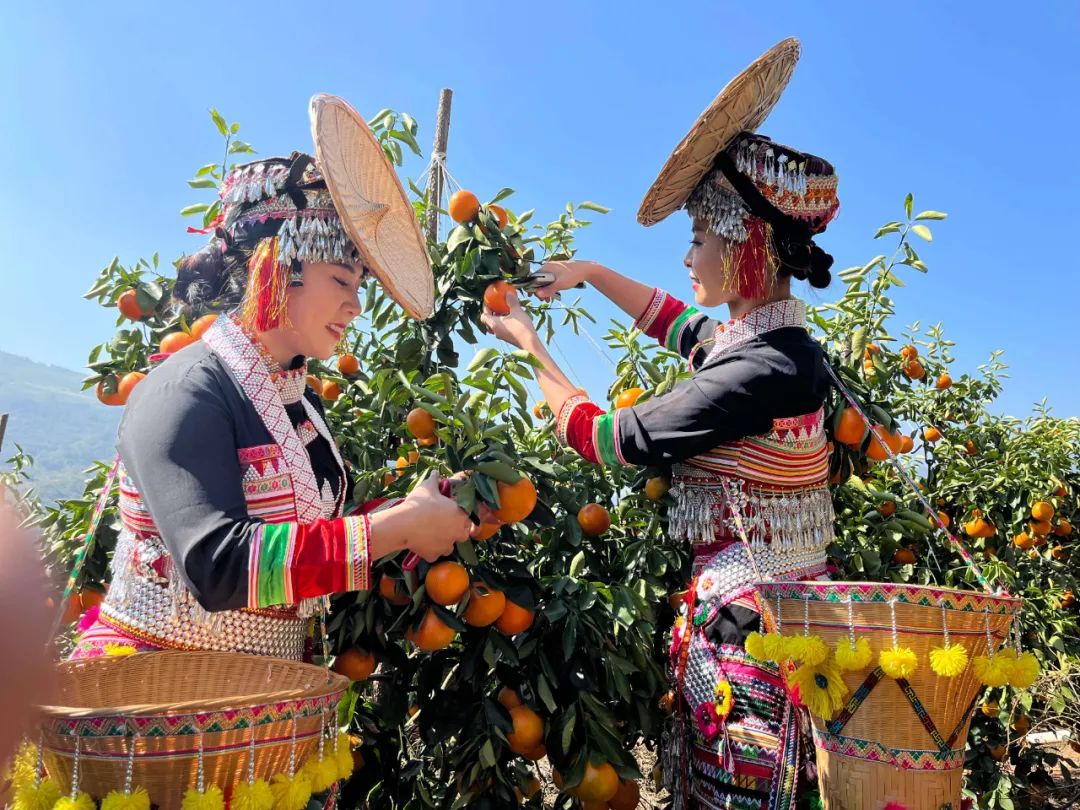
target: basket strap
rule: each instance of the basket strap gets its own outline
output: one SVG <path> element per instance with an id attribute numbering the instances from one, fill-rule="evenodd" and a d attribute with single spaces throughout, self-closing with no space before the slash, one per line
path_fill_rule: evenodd
<path id="1" fill-rule="evenodd" d="M 881 667 L 875 667 L 853 694 L 844 708 L 829 724 L 828 729 L 831 734 L 839 735 L 854 714 L 876 686 L 884 677 L 884 673 Z"/>
<path id="2" fill-rule="evenodd" d="M 902 480 L 906 483 L 928 515 L 929 520 L 943 532 L 976 580 L 988 594 L 995 595 L 995 590 L 963 543 L 948 529 L 926 497 L 917 486 L 905 467 L 901 464 L 897 456 L 885 442 L 879 442 Z M 823 363 L 834 384 L 846 401 L 858 414 L 869 429 L 873 432 L 873 424 L 855 398 L 843 383 L 827 358 L 824 358 Z M 1009 592 L 999 583 L 996 593 L 1009 597 Z"/>
<path id="3" fill-rule="evenodd" d="M 978 692 L 973 698 L 967 709 L 961 716 L 957 724 L 946 741 L 950 749 L 955 745 L 979 702 L 980 696 Z"/>
<path id="4" fill-rule="evenodd" d="M 918 697 L 915 693 L 913 688 L 908 680 L 904 678 L 897 678 L 896 683 L 906 697 L 933 741 L 942 753 L 948 753 L 951 749 L 950 745 L 943 739 L 934 722 Z"/>
<path id="5" fill-rule="evenodd" d="M 77 587 L 87 557 L 92 549 L 95 537 L 118 474 L 120 458 L 117 454 L 103 484 L 100 494 L 91 515 L 87 531 L 74 559 L 71 572 L 66 583 L 49 639 L 54 638 L 61 624 L 68 600 Z"/>

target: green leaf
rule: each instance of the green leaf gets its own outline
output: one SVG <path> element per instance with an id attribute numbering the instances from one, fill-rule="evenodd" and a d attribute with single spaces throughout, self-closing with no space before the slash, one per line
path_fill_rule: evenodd
<path id="1" fill-rule="evenodd" d="M 187 181 L 189 186 L 193 188 L 216 188 L 217 186 L 216 181 L 210 178 L 201 178 Z"/>
<path id="2" fill-rule="evenodd" d="M 240 125 L 238 122 L 234 122 L 229 128 L 230 134 L 234 135 L 238 133 L 240 129 Z"/>
<path id="3" fill-rule="evenodd" d="M 498 354 L 497 350 L 490 347 L 479 350 L 467 367 L 467 371 L 474 372 Z"/>
<path id="4" fill-rule="evenodd" d="M 207 203 L 197 203 L 184 208 L 180 211 L 181 216 L 189 216 L 205 212 L 211 206 Z"/>
<path id="5" fill-rule="evenodd" d="M 905 199 L 904 205 L 906 216 L 910 219 L 912 215 L 913 203 L 913 195 L 910 193 L 908 193 Z"/>
<path id="6" fill-rule="evenodd" d="M 914 220 L 943 220 L 947 218 L 947 214 L 942 212 L 931 210 L 921 212 L 915 216 Z"/>
<path id="7" fill-rule="evenodd" d="M 590 201 L 580 203 L 577 207 L 580 210 L 587 210 L 602 214 L 610 213 L 611 209 Z"/>
<path id="8" fill-rule="evenodd" d="M 513 188 L 504 187 L 496 194 L 489 204 L 497 203 L 511 196 L 514 192 Z"/>
<path id="9" fill-rule="evenodd" d="M 224 118 L 215 108 L 211 108 L 210 113 L 212 119 L 220 134 L 224 137 L 228 137 L 228 126 Z"/>
<path id="10" fill-rule="evenodd" d="M 483 473 L 493 479 L 500 482 L 511 484 L 515 483 L 521 479 L 521 474 L 510 465 L 500 461 L 487 461 L 476 464 L 476 470 Z"/>
<path id="11" fill-rule="evenodd" d="M 927 226 L 919 224 L 911 226 L 911 231 L 925 240 L 929 242 L 932 241 L 932 234 L 930 230 Z"/>
<path id="12" fill-rule="evenodd" d="M 490 739 L 486 739 L 481 749 L 479 755 L 481 764 L 486 768 L 491 768 L 495 766 L 496 760 L 494 750 Z"/>
<path id="13" fill-rule="evenodd" d="M 575 578 L 579 576 L 585 564 L 585 555 L 584 551 L 579 551 L 571 561 L 569 569 L 569 576 Z"/>
<path id="14" fill-rule="evenodd" d="M 891 222 L 878 229 L 874 237 L 876 239 L 891 233 L 898 232 L 901 228 L 901 223 L 897 222 Z"/>
<path id="15" fill-rule="evenodd" d="M 233 140 L 228 149 L 229 154 L 252 153 L 255 152 L 248 143 L 240 140 Z"/>

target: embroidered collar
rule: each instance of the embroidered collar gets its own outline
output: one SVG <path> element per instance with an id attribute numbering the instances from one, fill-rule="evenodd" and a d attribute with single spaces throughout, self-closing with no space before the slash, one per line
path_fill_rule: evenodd
<path id="1" fill-rule="evenodd" d="M 299 402 L 306 387 L 307 367 L 306 362 L 300 355 L 296 357 L 290 369 L 284 369 L 273 359 L 268 350 L 253 332 L 243 325 L 235 315 L 230 315 L 231 320 L 258 351 L 265 365 L 271 381 L 277 389 L 284 404 L 288 405 Z"/>
<path id="2" fill-rule="evenodd" d="M 739 344 L 768 331 L 788 327 L 806 327 L 806 305 L 798 299 L 791 298 L 767 303 L 752 310 L 743 316 L 718 325 L 715 330 L 713 338 L 714 343 L 709 354 L 710 358 Z"/>

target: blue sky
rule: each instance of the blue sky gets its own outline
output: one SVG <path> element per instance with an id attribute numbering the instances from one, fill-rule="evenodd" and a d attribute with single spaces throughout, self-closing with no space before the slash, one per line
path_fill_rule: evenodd
<path id="1" fill-rule="evenodd" d="M 880 250 L 870 237 L 880 223 L 899 216 L 904 195 L 914 191 L 917 206 L 950 213 L 923 254 L 932 271 L 896 294 L 901 323 L 942 321 L 957 345 L 958 367 L 971 369 L 1000 347 L 1012 371 L 998 410 L 1021 415 L 1045 395 L 1059 416 L 1080 415 L 1073 327 L 1080 282 L 1072 249 L 1080 172 L 1074 141 L 1080 119 L 1074 55 L 1080 51 L 1080 17 L 1073 2 L 994 3 L 771 2 L 460 4 L 281 3 L 169 4 L 122 2 L 9 4 L 0 38 L 0 150 L 5 162 L 0 207 L 4 292 L 0 299 L 0 350 L 78 369 L 89 347 L 112 333 L 111 314 L 80 298 L 98 270 L 117 254 L 126 263 L 159 250 L 164 259 L 197 249 L 200 238 L 186 234 L 178 209 L 200 199 L 184 182 L 198 166 L 218 158 L 219 142 L 206 111 L 217 106 L 264 156 L 311 148 L 305 102 L 316 91 L 341 94 L 368 116 L 386 105 L 415 115 L 427 146 L 440 87 L 455 89 L 448 164 L 455 176 L 483 198 L 508 185 L 518 190 L 510 206 L 555 216 L 567 200 L 596 200 L 614 209 L 580 238 L 581 255 L 688 296 L 681 260 L 689 234 L 683 215 L 646 230 L 635 223 L 637 204 L 671 148 L 726 81 L 768 46 L 791 34 L 803 40 L 803 58 L 791 85 L 762 131 L 780 141 L 831 159 L 840 173 L 841 214 L 820 242 L 837 257 L 837 269 L 864 262 Z M 576 371 L 600 393 L 611 370 L 584 340 L 567 335 L 559 344 L 574 355 Z M 593 292 L 585 300 L 603 322 L 613 313 Z"/>

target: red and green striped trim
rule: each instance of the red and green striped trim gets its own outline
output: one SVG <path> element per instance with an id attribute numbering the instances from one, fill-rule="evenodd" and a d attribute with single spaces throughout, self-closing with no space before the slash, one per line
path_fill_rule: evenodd
<path id="1" fill-rule="evenodd" d="M 687 306 L 670 324 L 665 339 L 664 344 L 670 351 L 679 353 L 681 348 L 681 341 L 683 333 L 691 321 L 701 315 L 700 311 L 691 306 Z"/>
<path id="2" fill-rule="evenodd" d="M 625 465 L 626 463 L 619 452 L 618 433 L 618 411 L 601 413 L 595 420 L 593 426 L 593 443 L 601 463 L 608 466 Z"/>

